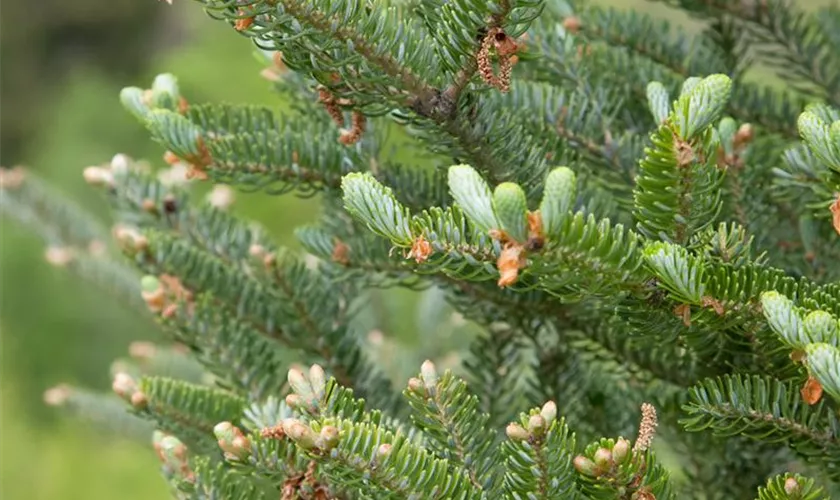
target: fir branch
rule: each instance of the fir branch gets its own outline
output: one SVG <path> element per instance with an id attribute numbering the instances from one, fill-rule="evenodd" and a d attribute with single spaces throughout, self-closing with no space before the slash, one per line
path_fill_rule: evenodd
<path id="1" fill-rule="evenodd" d="M 0 206 L 5 214 L 24 224 L 30 225 L 47 243 L 86 250 L 93 243 L 104 244 L 107 239 L 107 233 L 102 224 L 72 200 L 48 187 L 45 183 L 30 171 L 17 167 L 13 169 L 0 169 L 0 194 Z"/>
<path id="2" fill-rule="evenodd" d="M 712 135 L 711 124 L 717 119 L 729 96 L 730 86 L 729 79 L 722 75 L 716 75 L 702 80 L 694 89 L 684 94 L 674 104 L 668 119 L 651 137 L 652 146 L 646 150 L 645 158 L 640 162 L 641 174 L 637 177 L 634 198 L 636 206 L 634 212 L 640 229 L 645 236 L 685 244 L 694 234 L 713 222 L 721 207 L 720 188 L 723 181 L 723 174 L 713 160 L 717 144 Z"/>
<path id="3" fill-rule="evenodd" d="M 149 273 L 168 273 L 179 277 L 188 288 L 212 293 L 216 300 L 232 314 L 266 336 L 301 349 L 324 360 L 335 373 L 361 387 L 369 387 L 372 391 L 370 395 L 385 408 L 390 407 L 389 401 L 393 401 L 393 393 L 384 389 L 390 385 L 362 356 L 358 344 L 343 324 L 333 325 L 332 320 L 339 317 L 340 304 L 331 287 L 320 277 L 303 288 L 292 290 L 292 295 L 285 296 L 270 284 L 231 269 L 225 262 L 165 233 L 154 233 L 150 235 L 150 244 L 141 263 Z M 298 283 L 305 283 L 309 272 L 300 262 L 279 260 L 276 273 L 287 273 L 288 278 Z M 312 310 L 309 322 L 296 317 L 298 311 L 292 302 L 304 300 L 318 311 Z M 309 329 L 316 325 L 318 329 L 314 332 Z M 370 377 L 371 384 L 362 383 Z"/>
<path id="4" fill-rule="evenodd" d="M 802 79 L 810 82 L 820 89 L 820 93 L 835 105 L 840 105 L 840 67 L 837 60 L 832 53 L 824 50 L 828 45 L 822 31 L 810 21 L 809 17 L 784 0 L 774 0 L 759 4 L 742 6 L 719 0 L 714 0 L 706 3 L 707 8 L 723 12 L 743 21 L 753 38 L 760 43 L 771 44 L 778 52 L 767 51 L 762 54 L 767 61 L 778 66 L 780 71 L 791 72 Z"/>
<path id="5" fill-rule="evenodd" d="M 606 9 L 592 6 L 580 13 L 581 23 L 580 36 L 591 41 L 601 41 L 611 46 L 623 49 L 652 61 L 684 78 L 721 72 L 718 63 L 722 55 L 703 38 L 689 39 L 682 35 L 673 36 L 669 24 L 664 21 L 657 22 L 650 16 L 633 11 L 621 11 L 611 8 Z M 686 57 L 690 53 L 692 57 Z"/>
<path id="6" fill-rule="evenodd" d="M 813 500 L 826 500 L 829 498 L 824 490 L 816 484 L 814 480 L 797 474 L 786 473 L 768 479 L 765 486 L 759 488 L 757 500 L 785 500 L 792 497 Z"/>
<path id="7" fill-rule="evenodd" d="M 139 393 L 143 395 L 145 402 L 134 405 L 139 416 L 152 419 L 165 431 L 175 434 L 192 448 L 206 452 L 215 449 L 216 445 L 211 436 L 215 425 L 222 421 L 237 421 L 241 418 L 245 403 L 243 399 L 221 390 L 190 384 L 180 381 L 158 377 L 143 377 L 139 385 Z"/>
<path id="8" fill-rule="evenodd" d="M 463 364 L 468 373 L 467 379 L 469 387 L 478 395 L 479 409 L 490 416 L 488 423 L 495 427 L 512 418 L 514 413 L 513 408 L 521 407 L 520 403 L 525 403 L 522 389 L 528 382 L 535 383 L 525 369 L 526 360 L 523 351 L 525 347 L 521 337 L 528 335 L 524 330 L 507 324 L 492 324 L 487 326 L 487 332 L 480 335 L 470 344 L 470 358 L 466 359 Z M 514 320 L 515 306 L 506 309 L 502 314 Z M 475 308 L 475 301 L 471 298 L 469 308 Z M 491 303 L 495 306 L 505 302 L 501 300 Z M 458 309 L 464 311 L 468 306 L 464 304 Z"/>
<path id="9" fill-rule="evenodd" d="M 689 44 L 687 40 L 673 43 L 662 48 L 667 52 L 657 56 L 658 62 L 638 52 L 638 44 L 629 43 L 637 40 L 624 38 L 626 43 L 601 51 L 598 45 L 585 47 L 592 52 L 584 59 L 575 54 L 584 46 L 575 43 L 571 37 L 556 35 L 556 24 L 537 24 L 534 37 L 538 39 L 541 64 L 530 68 L 532 77 L 552 84 L 566 80 L 579 89 L 599 84 L 608 88 L 625 91 L 641 102 L 646 99 L 645 89 L 650 81 L 661 81 L 670 89 L 677 89 L 688 75 L 704 75 L 725 71 L 714 52 L 700 51 L 709 57 L 701 60 L 689 48 L 699 44 L 704 45 L 702 41 Z M 792 138 L 799 137 L 793 124 L 807 101 L 788 92 L 739 80 L 734 82 L 727 112 L 740 121 L 758 124 L 764 129 Z M 610 17 L 618 26 L 631 27 L 630 32 L 644 36 L 649 32 L 633 26 L 638 24 L 654 26 L 655 22 L 643 14 L 611 12 Z M 604 36 L 612 36 L 612 42 L 620 42 L 624 34 L 620 31 L 604 31 Z M 626 125 L 637 128 L 639 116 L 634 114 L 635 120 Z M 639 108 L 624 104 L 629 112 Z M 684 61 L 691 65 L 684 67 L 679 64 Z M 596 34 L 598 29 L 613 29 L 608 27 L 598 28 L 596 20 Z"/>
<path id="10" fill-rule="evenodd" d="M 125 403 L 112 394 L 100 394 L 85 389 L 73 387 L 62 384 L 46 390 L 43 397 L 45 403 L 51 406 L 55 406 L 92 425 L 99 431 L 143 441 L 148 439 L 154 428 L 150 423 L 127 412 Z"/>
<path id="11" fill-rule="evenodd" d="M 684 300 L 688 300 L 697 307 L 706 308 L 715 303 L 722 305 L 723 315 L 709 311 L 702 312 L 702 327 L 691 334 L 696 341 L 693 347 L 715 360 L 714 365 L 722 368 L 728 364 L 727 357 L 744 355 L 748 350 L 743 341 L 745 335 L 741 325 L 747 326 L 747 332 L 755 327 L 755 307 L 760 293 L 774 286 L 789 291 L 798 290 L 807 301 L 814 297 L 815 283 L 805 280 L 797 283 L 778 270 L 757 265 L 738 268 L 714 261 L 704 261 L 701 266 L 707 269 L 707 278 L 698 283 L 699 277 L 684 276 L 679 278 L 685 284 L 696 288 L 682 290 L 676 282 L 668 286 L 682 298 L 673 303 L 668 301 L 649 303 L 644 282 L 652 277 L 639 269 L 641 262 L 636 245 L 641 242 L 635 234 L 616 227 L 611 231 L 607 225 L 598 226 L 592 217 L 584 224 L 582 215 L 567 219 L 554 240 L 549 238 L 544 249 L 533 257 L 533 262 L 526 267 L 516 287 L 522 289 L 537 288 L 559 297 L 579 299 L 588 295 L 598 296 L 612 286 L 629 293 L 628 299 L 644 308 L 651 307 L 667 316 Z M 435 252 L 419 266 L 433 272 L 445 271 L 461 279 L 480 281 L 493 279 L 495 273 L 489 267 L 495 257 L 478 254 L 472 247 L 459 246 L 460 255 L 451 250 L 439 256 Z M 553 257 L 567 255 L 552 249 L 562 250 L 567 244 L 581 256 L 591 252 L 595 260 L 584 259 L 574 267 L 578 275 L 586 276 L 584 264 L 593 266 L 592 281 L 578 281 L 570 288 L 569 277 L 557 275 L 559 263 L 568 263 L 567 259 Z M 453 239 L 460 242 L 469 231 L 467 227 L 456 232 L 427 231 L 433 249 L 449 249 Z M 450 210 L 435 218 L 430 215 L 418 220 L 420 227 L 458 227 L 462 224 L 447 218 L 454 213 Z M 762 334 L 758 350 L 776 360 L 773 353 L 778 342 Z M 820 297 L 836 306 L 838 298 L 832 291 Z M 654 274 L 661 281 L 668 272 L 664 268 Z M 612 279 L 604 280 L 604 273 L 616 272 Z M 755 339 L 756 332 L 746 334 L 747 340 Z M 702 289 L 708 285 L 714 293 Z M 546 274 L 540 281 L 533 278 Z M 751 358 L 749 363 L 762 362 Z M 604 239 L 605 234 L 611 234 L 610 239 Z M 724 358 L 716 359 L 726 353 Z"/>
<path id="12" fill-rule="evenodd" d="M 489 419 L 489 414 L 479 412 L 477 397 L 469 392 L 464 382 L 448 371 L 439 377 L 434 366 L 430 361 L 426 361 L 421 370 L 421 378 L 412 379 L 404 393 L 414 411 L 412 418 L 413 423 L 427 438 L 427 443 L 438 456 L 449 461 L 455 467 L 462 468 L 466 471 L 473 486 L 479 490 L 490 489 L 492 480 L 491 474 L 494 464 L 491 448 L 495 438 L 495 433 L 488 433 L 486 426 Z"/>
<path id="13" fill-rule="evenodd" d="M 277 32 L 248 31 L 258 40 L 267 39 L 278 51 L 291 44 L 296 50 L 286 52 L 291 58 L 286 61 L 290 68 L 310 73 L 341 96 L 348 93 L 350 85 L 323 77 L 324 70 L 313 66 L 309 54 L 333 67 L 353 85 L 357 98 L 364 93 L 367 106 L 356 106 L 377 114 L 409 108 L 416 110 L 419 118 L 414 120 L 421 128 L 428 129 L 435 136 L 423 135 L 432 146 L 439 144 L 441 131 L 453 141 L 459 155 L 465 154 L 486 172 L 502 172 L 504 167 L 487 146 L 483 136 L 472 131 L 463 117 L 453 119 L 453 111 L 458 104 L 449 96 L 443 97 L 442 92 L 429 83 L 437 79 L 437 62 L 431 55 L 433 51 L 419 45 L 420 36 L 394 32 L 393 38 L 382 33 L 393 29 L 385 20 L 390 21 L 406 32 L 418 32 L 418 27 L 402 22 L 390 14 L 383 13 L 378 9 L 345 9 L 347 16 L 340 20 L 327 16 L 324 11 L 342 12 L 334 6 L 317 4 L 306 6 L 293 0 L 281 1 L 285 12 L 276 19 L 273 14 L 266 14 L 266 22 L 276 28 Z M 358 54 L 373 67 L 370 72 L 355 70 L 356 64 L 341 65 L 343 56 L 352 61 L 355 56 L 344 53 L 349 46 L 353 55 Z M 199 0 L 213 10 L 221 12 L 222 17 L 234 14 L 225 2 L 214 0 Z M 313 28 L 311 33 L 297 33 L 290 23 L 281 22 L 287 11 L 296 22 Z M 318 34 L 327 37 L 322 45 L 304 43 L 305 38 L 318 38 Z M 415 46 L 408 50 L 395 44 L 395 40 L 410 40 Z M 386 74 L 389 86 L 368 75 L 382 73 Z M 376 32 L 377 43 L 364 35 L 369 31 Z M 395 53 L 409 54 L 403 61 L 395 59 Z M 287 39 L 276 35 L 287 31 L 292 31 Z M 331 44 L 340 48 L 338 52 L 327 51 Z M 383 106 L 382 100 L 389 102 L 390 108 Z M 356 31 L 357 24 L 364 32 Z"/>
<path id="14" fill-rule="evenodd" d="M 840 455 L 840 443 L 837 438 L 840 424 L 830 408 L 823 403 L 810 407 L 802 401 L 798 388 L 768 377 L 743 377 L 735 375 L 714 379 L 708 379 L 690 391 L 691 402 L 683 407 L 688 416 L 681 422 L 687 430 L 698 431 L 709 429 L 722 436 L 740 435 L 766 441 L 772 439 L 786 444 L 799 454 L 809 460 L 822 463 L 827 474 L 837 480 L 838 472 L 835 466 Z"/>
<path id="15" fill-rule="evenodd" d="M 160 318 L 162 326 L 171 333 L 176 340 L 190 347 L 201 363 L 216 376 L 216 383 L 224 388 L 236 391 L 251 399 L 260 400 L 271 394 L 278 394 L 286 381 L 282 374 L 284 364 L 275 345 L 248 325 L 222 313 L 214 303 L 211 295 L 198 296 L 192 304 L 183 304 L 172 316 Z"/>
<path id="16" fill-rule="evenodd" d="M 99 221 L 67 197 L 49 188 L 31 172 L 18 168 L 0 172 L 4 181 L 0 193 L 0 208 L 2 214 L 39 233 L 42 239 L 48 246 L 45 257 L 48 262 L 59 267 L 65 267 L 79 276 L 116 295 L 132 308 L 143 310 L 144 306 L 139 296 L 139 281 L 136 273 L 112 254 L 112 249 L 108 246 L 109 237 L 107 232 Z M 119 164 L 127 160 L 119 154 L 112 163 Z M 97 173 L 105 171 L 96 167 L 90 167 Z"/>
<path id="17" fill-rule="evenodd" d="M 195 460 L 193 465 L 194 475 L 193 480 L 183 487 L 190 496 L 188 498 L 200 499 L 211 498 L 235 498 L 260 500 L 274 498 L 276 490 L 273 497 L 267 488 L 262 488 L 246 477 L 236 473 L 220 463 L 215 463 L 207 458 L 202 457 Z"/>
<path id="18" fill-rule="evenodd" d="M 350 488 L 358 488 L 369 495 L 385 498 L 450 498 L 481 499 L 481 494 L 470 483 L 466 473 L 452 471 L 447 461 L 435 458 L 429 453 L 415 446 L 403 436 L 393 434 L 373 424 L 341 420 L 337 424 L 340 440 L 330 454 L 318 454 L 314 458 L 325 465 L 326 473 L 332 481 Z"/>
<path id="19" fill-rule="evenodd" d="M 504 484 L 496 494 L 514 498 L 533 498 L 537 499 L 568 498 L 572 499 L 579 498 L 580 494 L 575 483 L 575 475 L 572 465 L 572 457 L 575 447 L 575 437 L 570 432 L 563 419 L 557 419 L 557 408 L 552 401 L 540 408 L 531 410 L 529 414 L 522 414 L 518 422 L 511 423 L 506 430 L 508 439 L 501 444 L 500 452 L 504 458 L 505 469 Z"/>
<path id="20" fill-rule="evenodd" d="M 160 230 L 149 255 L 167 256 L 161 261 L 139 259 L 138 264 L 152 274 L 169 273 L 180 278 L 189 289 L 211 292 L 215 300 L 256 331 L 294 347 L 303 348 L 323 359 L 345 383 L 371 381 L 381 399 L 375 400 L 387 409 L 395 399 L 390 383 L 369 366 L 362 356 L 358 345 L 343 324 L 335 326 L 331 322 L 342 315 L 339 297 L 324 277 L 315 275 L 300 262 L 275 247 L 260 230 L 249 227 L 224 212 L 208 207 L 192 209 L 185 193 L 176 189 L 166 189 L 147 175 L 130 170 L 117 176 L 117 189 L 112 192 L 113 202 L 124 210 L 127 217 L 135 218 L 138 210 L 145 225 Z M 179 240 L 176 235 L 186 236 L 186 240 Z M 256 300 L 247 305 L 244 300 Z M 297 285 L 307 282 L 306 288 Z"/>

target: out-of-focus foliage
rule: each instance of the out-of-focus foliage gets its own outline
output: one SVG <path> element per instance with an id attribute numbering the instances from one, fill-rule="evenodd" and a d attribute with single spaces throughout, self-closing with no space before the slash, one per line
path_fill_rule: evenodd
<path id="1" fill-rule="evenodd" d="M 54 114 L 49 104 L 66 84 L 66 77 L 81 65 L 92 64 L 107 71 L 112 77 L 136 75 L 144 70 L 151 54 L 160 46 L 160 42 L 170 37 L 158 38 L 166 32 L 160 22 L 163 11 L 152 1 L 116 0 L 105 3 L 99 0 L 75 0 L 71 2 L 56 0 L 38 0 L 19 2 L 4 2 L 0 26 L 0 59 L 3 67 L 0 73 L 0 99 L 2 103 L 0 154 L 3 163 L 22 161 L 29 141 L 47 126 Z"/>

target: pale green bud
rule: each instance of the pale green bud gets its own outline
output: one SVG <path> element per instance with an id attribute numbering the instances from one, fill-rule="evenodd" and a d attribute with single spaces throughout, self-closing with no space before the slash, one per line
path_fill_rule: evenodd
<path id="1" fill-rule="evenodd" d="M 623 463 L 624 461 L 629 455 L 631 448 L 630 442 L 623 438 L 619 438 L 615 444 L 612 451 L 612 460 L 616 463 Z"/>
<path id="2" fill-rule="evenodd" d="M 377 458 L 380 460 L 387 458 L 390 454 L 392 450 L 392 445 L 388 443 L 384 443 L 378 447 L 377 452 Z"/>
<path id="3" fill-rule="evenodd" d="M 528 240 L 527 200 L 524 192 L 518 184 L 510 182 L 505 182 L 498 185 L 494 191 L 493 200 L 493 204 L 496 215 L 501 225 L 501 229 L 511 238 L 519 243 L 523 244 Z"/>
<path id="4" fill-rule="evenodd" d="M 141 118 L 145 117 L 149 113 L 149 108 L 144 97 L 144 91 L 137 87 L 128 87 L 122 89 L 119 97 L 122 104 L 130 113 L 136 117 Z"/>
<path id="5" fill-rule="evenodd" d="M 690 77 L 686 79 L 681 87 L 680 94 L 680 98 L 686 95 L 694 89 L 702 80 L 701 78 L 697 77 Z"/>
<path id="6" fill-rule="evenodd" d="M 573 208 L 576 198 L 576 176 L 570 168 L 563 166 L 554 169 L 550 172 L 546 180 L 540 207 L 540 215 L 542 219 L 544 235 L 549 239 L 560 237 L 563 222 Z"/>
<path id="7" fill-rule="evenodd" d="M 333 449 L 339 443 L 340 435 L 339 429 L 334 426 L 329 425 L 323 427 L 320 432 L 319 447 L 327 451 Z"/>
<path id="8" fill-rule="evenodd" d="M 787 477 L 784 483 L 784 491 L 788 496 L 793 497 L 801 492 L 801 487 L 799 483 L 796 478 L 792 477 Z"/>
<path id="9" fill-rule="evenodd" d="M 309 382 L 316 397 L 319 399 L 324 395 L 326 387 L 326 375 L 322 367 L 314 363 L 310 368 L 309 373 Z"/>
<path id="10" fill-rule="evenodd" d="M 528 432 L 535 434 L 541 434 L 546 428 L 546 420 L 540 415 L 533 415 L 529 417 L 528 426 Z"/>
<path id="11" fill-rule="evenodd" d="M 162 454 L 166 461 L 172 463 L 180 463 L 185 461 L 187 457 L 187 447 L 179 440 L 175 436 L 167 435 L 160 441 L 160 446 Z"/>
<path id="12" fill-rule="evenodd" d="M 591 460 L 584 456 L 580 455 L 574 458 L 573 463 L 574 466 L 577 471 L 582 474 L 591 477 L 597 476 L 597 472 L 596 465 Z"/>
<path id="13" fill-rule="evenodd" d="M 426 388 L 430 389 L 434 388 L 438 380 L 438 376 L 435 365 L 429 360 L 426 360 L 421 366 L 421 374 L 424 384 Z"/>
<path id="14" fill-rule="evenodd" d="M 213 432 L 217 440 L 222 440 L 227 442 L 231 442 L 236 436 L 235 428 L 231 422 L 224 421 L 214 426 Z"/>
<path id="15" fill-rule="evenodd" d="M 675 115 L 678 132 L 682 140 L 688 140 L 705 129 L 711 124 L 718 119 L 728 103 L 731 92 L 732 82 L 728 76 L 721 74 L 715 74 L 702 79 L 695 84 L 692 79 L 687 80 L 683 87 L 683 92 L 675 106 Z"/>
<path id="16" fill-rule="evenodd" d="M 542 408 L 540 414 L 546 422 L 546 426 L 549 428 L 556 418 L 557 414 L 557 408 L 556 404 L 552 401 L 548 401 Z"/>
<path id="17" fill-rule="evenodd" d="M 509 423 L 506 429 L 506 434 L 511 440 L 520 441 L 524 441 L 530 439 L 530 433 L 523 427 L 519 424 L 515 423 Z"/>
<path id="18" fill-rule="evenodd" d="M 670 112 L 671 102 L 669 93 L 662 83 L 655 81 L 649 83 L 646 88 L 646 94 L 648 102 L 648 107 L 658 125 L 666 121 Z"/>
<path id="19" fill-rule="evenodd" d="M 84 169 L 83 176 L 87 183 L 93 186 L 114 186 L 114 180 L 113 175 L 110 170 L 100 167 L 92 166 Z"/>
<path id="20" fill-rule="evenodd" d="M 146 293 L 153 293 L 157 291 L 160 287 L 160 282 L 157 277 L 150 275 L 146 275 L 141 278 L 141 290 Z"/>
<path id="21" fill-rule="evenodd" d="M 302 448 L 306 450 L 310 450 L 317 447 L 317 438 L 318 438 L 309 426 L 296 419 L 289 419 L 283 422 L 284 432 Z"/>
<path id="22" fill-rule="evenodd" d="M 419 395 L 425 395 L 425 387 L 423 382 L 420 378 L 413 377 L 408 380 L 408 389 L 412 392 Z"/>
<path id="23" fill-rule="evenodd" d="M 118 174 L 122 174 L 126 173 L 129 169 L 131 163 L 131 159 L 127 155 L 123 154 L 117 154 L 112 157 L 110 164 L 110 168 L 113 173 Z"/>
<path id="24" fill-rule="evenodd" d="M 112 384 L 112 390 L 123 399 L 129 400 L 132 395 L 137 391 L 137 386 L 135 380 L 129 375 L 125 373 L 117 373 L 114 377 Z"/>
<path id="25" fill-rule="evenodd" d="M 291 387 L 294 392 L 307 400 L 312 394 L 312 389 L 304 374 L 298 369 L 293 368 L 288 371 L 288 380 Z"/>
<path id="26" fill-rule="evenodd" d="M 286 396 L 285 401 L 287 405 L 291 408 L 296 409 L 302 409 L 304 406 L 304 400 L 299 394 L 291 393 Z"/>
<path id="27" fill-rule="evenodd" d="M 251 456 L 251 444 L 248 438 L 240 434 L 232 440 L 228 448 L 223 448 L 224 450 L 234 457 L 241 460 Z"/>
<path id="28" fill-rule="evenodd" d="M 486 182 L 476 170 L 468 165 L 463 164 L 450 167 L 448 171 L 448 184 L 455 203 L 459 206 L 470 221 L 481 231 L 485 233 L 500 226 L 493 209 L 492 194 Z"/>
<path id="29" fill-rule="evenodd" d="M 812 311 L 803 319 L 802 326 L 806 334 L 811 342 L 818 343 L 823 342 L 837 345 L 840 337 L 840 326 L 835 318 L 830 313 L 823 311 Z"/>
<path id="30" fill-rule="evenodd" d="M 130 400 L 131 405 L 136 409 L 140 410 L 145 409 L 148 403 L 148 400 L 145 394 L 140 391 L 136 391 L 131 395 Z"/>
<path id="31" fill-rule="evenodd" d="M 156 77 L 153 83 L 151 91 L 154 106 L 165 107 L 173 109 L 177 106 L 180 94 L 176 78 L 171 74 L 161 74 Z"/>
<path id="32" fill-rule="evenodd" d="M 596 465 L 601 469 L 607 469 L 611 467 L 612 463 L 612 451 L 606 448 L 602 447 L 595 452 L 593 459 Z"/>
<path id="33" fill-rule="evenodd" d="M 168 435 L 162 431 L 156 429 L 153 431 L 152 438 L 152 444 L 155 449 L 159 449 L 161 445 L 162 440 Z"/>

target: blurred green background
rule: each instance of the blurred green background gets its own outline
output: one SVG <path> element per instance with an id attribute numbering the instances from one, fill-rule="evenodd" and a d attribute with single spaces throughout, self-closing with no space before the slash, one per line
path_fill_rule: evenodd
<path id="1" fill-rule="evenodd" d="M 0 165 L 26 165 L 89 208 L 102 207 L 80 175 L 83 167 L 108 161 L 116 152 L 160 162 L 162 151 L 117 102 L 120 88 L 130 85 L 147 86 L 158 72 L 172 72 L 178 76 L 183 93 L 191 102 L 222 101 L 278 104 L 253 57 L 249 41 L 224 25 L 208 20 L 194 2 L 177 2 L 172 6 L 152 0 L 76 0 L 69 2 L 44 0 L 25 2 L 4 2 L 0 21 L 1 103 Z M 103 390 L 109 386 L 108 366 L 114 358 L 124 355 L 131 340 L 160 338 L 150 320 L 121 307 L 104 294 L 43 261 L 43 244 L 25 229 L 3 220 L 0 248 L 0 499 L 144 499 L 167 498 L 166 486 L 157 473 L 157 460 L 149 446 L 98 434 L 96 428 L 64 417 L 41 401 L 44 389 L 63 381 Z M 290 229 L 312 218 L 315 203 L 253 195 L 237 199 L 237 210 L 266 222 L 281 241 L 290 242 Z M 642 0 L 608 2 L 628 8 L 640 7 L 681 23 L 686 18 Z"/>

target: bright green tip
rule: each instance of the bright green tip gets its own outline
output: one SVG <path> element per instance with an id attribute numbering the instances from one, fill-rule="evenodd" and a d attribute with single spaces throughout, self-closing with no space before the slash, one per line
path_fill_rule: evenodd
<path id="1" fill-rule="evenodd" d="M 145 275 L 141 280 L 141 288 L 143 292 L 147 292 L 149 293 L 154 292 L 160 287 L 160 283 L 157 277 L 150 275 Z"/>

